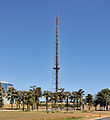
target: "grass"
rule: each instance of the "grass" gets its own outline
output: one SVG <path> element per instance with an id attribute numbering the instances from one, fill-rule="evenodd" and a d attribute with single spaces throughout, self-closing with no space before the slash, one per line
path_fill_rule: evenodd
<path id="1" fill-rule="evenodd" d="M 81 114 L 83 118 L 83 120 L 86 120 L 92 118 L 99 117 L 100 113 L 102 118 L 102 116 L 110 116 L 110 111 L 106 112 L 107 111 L 94 111 L 90 112 L 86 111 L 88 112 L 85 111 L 84 113 L 79 112 L 81 111 L 77 111 L 63 112 L 65 111 L 60 112 L 56 112 L 52 113 L 53 112 L 48 113 L 41 111 L 24 112 L 17 111 L 1 111 L 0 114 L 0 120 L 56 120 L 54 119 L 59 120 L 80 120 L 81 118 Z"/>
<path id="2" fill-rule="evenodd" d="M 80 117 L 75 118 L 65 119 L 63 120 L 78 120 L 82 118 Z"/>

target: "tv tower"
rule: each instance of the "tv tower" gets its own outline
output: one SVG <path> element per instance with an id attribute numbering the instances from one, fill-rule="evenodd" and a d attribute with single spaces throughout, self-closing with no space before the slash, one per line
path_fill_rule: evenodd
<path id="1" fill-rule="evenodd" d="M 56 93 L 58 90 L 58 80 L 59 76 L 58 78 L 59 73 L 58 75 L 60 67 L 59 66 L 59 22 L 58 13 L 58 9 L 57 7 L 57 11 L 56 24 L 56 37 L 55 50 L 55 67 L 52 68 L 55 70 L 55 81 L 56 79 L 55 83 L 56 87 Z"/>

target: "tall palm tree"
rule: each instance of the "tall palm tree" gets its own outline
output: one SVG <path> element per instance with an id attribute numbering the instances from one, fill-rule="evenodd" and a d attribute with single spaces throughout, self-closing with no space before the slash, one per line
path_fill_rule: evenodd
<path id="1" fill-rule="evenodd" d="M 5 96 L 5 92 L 4 88 L 0 88 L 0 107 L 2 108 L 4 104 L 4 99 L 3 99 Z"/>
<path id="2" fill-rule="evenodd" d="M 106 111 L 108 111 L 108 106 L 110 103 L 110 89 L 106 88 L 107 89 L 103 89 L 100 91 L 104 94 L 106 101 Z"/>
<path id="3" fill-rule="evenodd" d="M 95 98 L 93 102 L 93 104 L 95 108 L 95 110 L 97 110 L 97 106 L 99 103 L 99 101 Z"/>
<path id="4" fill-rule="evenodd" d="M 58 97 L 58 101 L 59 100 L 61 104 L 60 103 L 60 108 L 62 111 L 63 104 L 63 100 L 65 100 L 66 96 L 65 91 L 64 93 L 64 88 L 60 88 L 59 90 L 61 91 L 57 92 Z"/>
<path id="5" fill-rule="evenodd" d="M 73 104 L 73 110 L 75 110 L 75 105 L 76 99 L 75 92 L 73 91 L 70 97 L 70 99 Z"/>
<path id="6" fill-rule="evenodd" d="M 16 96 L 15 101 L 16 99 L 17 109 L 21 110 L 20 109 L 20 107 L 22 100 L 22 91 L 16 91 Z M 19 108 L 18 109 L 18 107 L 19 107 Z"/>
<path id="7" fill-rule="evenodd" d="M 26 103 L 25 98 L 26 100 L 26 93 L 28 92 L 24 91 L 21 91 L 20 95 L 21 95 L 22 108 L 22 112 L 23 111 L 25 110 L 24 106 Z"/>
<path id="8" fill-rule="evenodd" d="M 16 89 L 12 87 L 10 87 L 7 92 L 6 98 L 9 100 L 10 100 L 10 103 L 13 110 L 13 105 L 15 101 L 16 95 Z"/>
<path id="9" fill-rule="evenodd" d="M 51 91 L 44 91 L 43 95 L 46 99 L 46 109 L 47 113 L 49 113 L 48 106 L 49 99 L 51 96 Z"/>
<path id="10" fill-rule="evenodd" d="M 105 106 L 107 111 L 108 110 L 108 106 L 110 103 L 110 89 L 106 88 L 107 89 L 103 89 L 96 94 L 95 98 L 98 102 L 100 105 L 100 111 L 103 106 L 105 111 Z"/>
<path id="11" fill-rule="evenodd" d="M 36 85 L 34 86 L 30 86 L 32 91 L 33 91 L 35 99 L 36 107 L 37 111 L 39 107 L 39 98 L 42 97 L 42 92 L 41 87 L 36 87 Z"/>
<path id="12" fill-rule="evenodd" d="M 97 93 L 95 97 L 95 98 L 98 102 L 100 105 L 100 109 L 101 111 L 103 106 L 105 110 L 106 102 L 106 98 L 104 94 L 103 95 L 102 91 L 101 91 Z"/>
<path id="13" fill-rule="evenodd" d="M 80 108 L 81 110 L 82 103 L 82 99 L 84 95 L 85 90 L 84 92 L 83 89 L 79 89 L 78 92 L 79 98 L 80 102 L 79 100 L 80 104 Z"/>
<path id="14" fill-rule="evenodd" d="M 27 106 L 27 108 L 30 112 L 30 107 L 31 105 L 33 110 L 33 104 L 35 103 L 35 99 L 34 94 L 32 90 L 30 90 L 26 92 L 25 95 L 25 102 Z"/>
<path id="15" fill-rule="evenodd" d="M 74 91 L 72 92 L 74 100 L 75 101 L 72 101 L 77 103 L 77 109 L 78 111 L 78 106 L 79 96 L 77 91 Z"/>
<path id="16" fill-rule="evenodd" d="M 92 106 L 93 102 L 93 96 L 90 94 L 89 93 L 86 97 L 86 101 L 88 104 L 88 109 L 90 112 L 90 107 Z"/>
<path id="17" fill-rule="evenodd" d="M 68 112 L 69 102 L 69 98 L 71 97 L 71 93 L 69 92 L 65 92 L 66 100 L 66 109 Z"/>
<path id="18" fill-rule="evenodd" d="M 73 96 L 76 101 L 77 105 L 77 111 L 79 106 L 80 104 L 80 108 L 81 110 L 82 100 L 85 90 L 84 92 L 83 89 L 79 89 L 78 91 L 74 91 L 72 92 Z"/>

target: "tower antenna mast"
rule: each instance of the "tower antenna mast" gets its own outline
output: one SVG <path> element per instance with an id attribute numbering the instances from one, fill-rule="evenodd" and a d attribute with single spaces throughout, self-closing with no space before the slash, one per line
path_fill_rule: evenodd
<path id="1" fill-rule="evenodd" d="M 55 50 L 56 50 L 55 57 L 55 67 L 52 69 L 55 69 L 55 75 L 56 83 L 55 81 L 56 89 L 56 93 L 58 90 L 58 81 L 59 75 L 58 77 L 59 73 L 58 75 L 60 67 L 59 66 L 59 22 L 58 13 L 58 9 L 57 7 L 57 11 L 56 24 L 56 37 Z"/>

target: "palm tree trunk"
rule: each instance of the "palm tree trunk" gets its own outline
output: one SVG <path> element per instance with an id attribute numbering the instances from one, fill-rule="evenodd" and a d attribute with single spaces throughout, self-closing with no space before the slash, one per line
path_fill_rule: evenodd
<path id="1" fill-rule="evenodd" d="M 22 111 L 24 111 L 24 101 L 23 104 Z"/>
<path id="2" fill-rule="evenodd" d="M 20 109 L 20 103 L 19 105 L 19 111 Z"/>
<path id="3" fill-rule="evenodd" d="M 53 111 L 53 98 L 52 100 L 51 107 L 51 111 Z"/>
<path id="4" fill-rule="evenodd" d="M 13 111 L 13 104 L 11 104 L 12 109 Z"/>
<path id="5" fill-rule="evenodd" d="M 90 103 L 89 105 L 89 112 L 90 110 Z"/>
<path id="6" fill-rule="evenodd" d="M 56 106 L 56 102 L 57 102 L 55 98 L 55 111 L 57 109 Z"/>
<path id="7" fill-rule="evenodd" d="M 16 103 L 16 108 L 18 111 L 18 103 Z"/>
<path id="8" fill-rule="evenodd" d="M 77 100 L 77 111 L 78 109 L 78 98 Z"/>
<path id="9" fill-rule="evenodd" d="M 68 95 L 67 98 L 67 102 L 66 107 L 67 105 L 67 112 L 68 110 Z"/>
<path id="10" fill-rule="evenodd" d="M 48 109 L 48 96 L 46 96 L 46 108 L 47 114 L 49 112 Z"/>
<path id="11" fill-rule="evenodd" d="M 38 111 L 39 106 L 38 108 L 39 104 L 39 100 L 37 95 L 36 97 L 36 108 Z"/>
<path id="12" fill-rule="evenodd" d="M 97 106 L 95 106 L 95 111 L 97 111 Z"/>
<path id="13" fill-rule="evenodd" d="M 34 110 L 34 106 L 32 104 L 32 110 Z"/>

